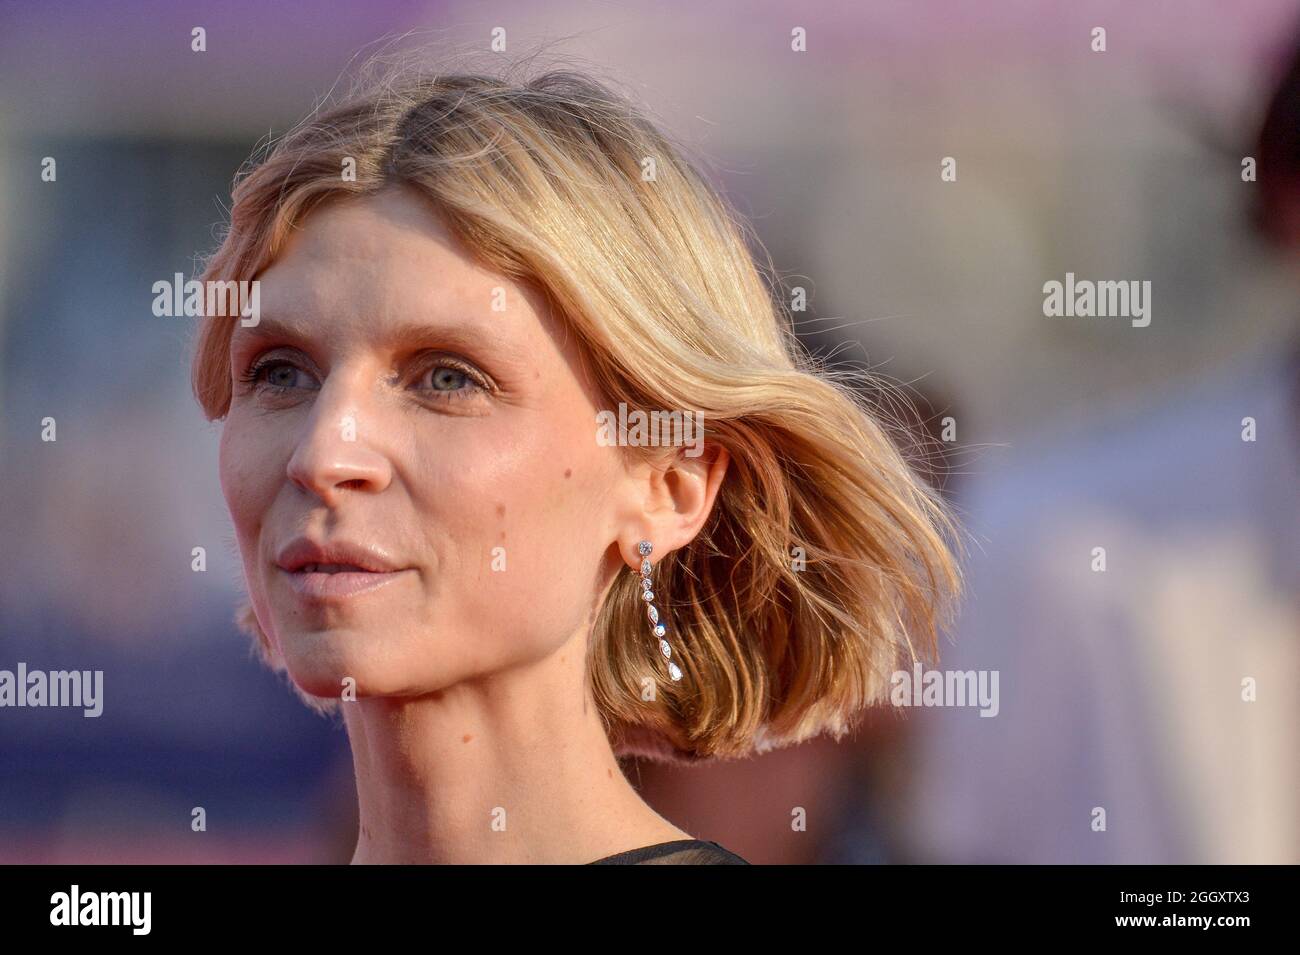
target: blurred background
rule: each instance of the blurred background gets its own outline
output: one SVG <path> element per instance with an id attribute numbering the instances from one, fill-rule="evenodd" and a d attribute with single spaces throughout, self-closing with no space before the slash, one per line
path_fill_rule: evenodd
<path id="1" fill-rule="evenodd" d="M 21 3 L 0 1 L 0 619 L 0 669 L 103 669 L 106 708 L 96 720 L 75 709 L 0 709 L 0 862 L 347 862 L 355 840 L 355 796 L 346 733 L 313 714 L 253 658 L 232 620 L 243 580 L 217 477 L 217 426 L 205 422 L 189 391 L 190 319 L 154 317 L 152 283 L 193 269 L 226 213 L 232 176 L 258 143 L 301 118 L 355 57 L 394 34 L 488 51 L 493 27 L 505 27 L 508 58 L 546 42 L 551 64 L 589 68 L 636 96 L 697 157 L 759 233 L 787 282 L 808 290 L 800 329 L 810 350 L 906 384 L 919 410 L 915 426 L 944 442 L 937 479 L 968 525 L 970 599 L 943 647 L 943 669 L 998 671 L 1001 703 L 993 719 L 970 708 L 881 708 L 853 736 L 704 768 L 630 767 L 647 800 L 679 826 L 761 863 L 1020 862 L 1300 862 L 1300 418 L 1300 143 L 1300 92 L 1275 96 L 1300 45 L 1300 3 L 1295 0 L 1100 2 L 576 2 L 99 2 Z M 1078 278 L 1151 281 L 1151 320 L 1044 316 L 1043 284 Z M 208 832 L 190 832 L 192 806 L 207 808 Z M 191 571 L 193 547 L 207 548 L 207 572 Z M 44 418 L 57 420 L 57 442 L 40 440 Z M 205 28 L 207 52 L 191 51 L 193 28 Z M 57 180 L 42 181 L 44 157 L 56 159 Z M 955 182 L 940 177 L 944 157 L 955 159 Z"/>

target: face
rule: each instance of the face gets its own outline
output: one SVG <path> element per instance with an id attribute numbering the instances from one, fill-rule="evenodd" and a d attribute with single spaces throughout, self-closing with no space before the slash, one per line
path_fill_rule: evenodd
<path id="1" fill-rule="evenodd" d="M 237 323 L 231 342 L 232 401 L 220 443 L 221 483 L 233 519 L 254 610 L 296 683 L 310 694 L 337 697 L 350 676 L 359 696 L 416 695 L 552 654 L 587 623 L 608 576 L 618 568 L 613 490 L 625 473 L 620 451 L 596 441 L 596 400 L 573 341 L 535 293 L 475 264 L 417 194 L 393 188 L 370 198 L 331 203 L 310 214 L 277 260 L 261 274 L 260 323 L 250 328 Z"/>

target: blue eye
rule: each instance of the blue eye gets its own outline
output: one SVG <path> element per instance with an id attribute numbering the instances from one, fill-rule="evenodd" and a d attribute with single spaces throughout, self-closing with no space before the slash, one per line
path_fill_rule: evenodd
<path id="1" fill-rule="evenodd" d="M 436 359 L 421 376 L 418 383 L 420 390 L 429 392 L 435 400 L 449 400 L 475 397 L 490 390 L 485 380 L 469 366 L 463 366 L 458 362 L 443 356 Z"/>
<path id="2" fill-rule="evenodd" d="M 432 369 L 431 383 L 435 391 L 452 391 L 459 390 L 469 379 L 465 372 L 452 366 L 443 365 Z"/>
<path id="3" fill-rule="evenodd" d="M 310 376 L 291 363 L 282 359 L 269 359 L 254 364 L 240 378 L 252 388 L 262 384 L 278 393 L 305 386 L 300 382 L 299 375 L 310 380 Z"/>
<path id="4" fill-rule="evenodd" d="M 407 388 L 414 387 L 417 392 L 425 392 L 425 399 L 442 402 L 479 397 L 491 392 L 492 388 L 487 379 L 469 365 L 462 366 L 459 361 L 440 356 Z M 256 362 L 239 376 L 250 391 L 259 391 L 272 395 L 288 397 L 293 393 L 308 390 L 317 390 L 321 387 L 314 375 L 286 358 L 268 357 Z"/>
<path id="5" fill-rule="evenodd" d="M 265 379 L 267 383 L 275 387 L 291 387 L 296 380 L 297 369 L 287 364 L 269 365 Z"/>

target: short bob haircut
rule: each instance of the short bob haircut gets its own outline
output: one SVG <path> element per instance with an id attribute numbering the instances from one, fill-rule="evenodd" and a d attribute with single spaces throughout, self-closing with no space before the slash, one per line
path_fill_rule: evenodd
<path id="1" fill-rule="evenodd" d="M 799 346 L 775 268 L 750 229 L 674 144 L 625 97 L 581 70 L 553 69 L 514 81 L 503 75 L 383 70 L 337 101 L 325 101 L 280 140 L 267 143 L 236 176 L 229 226 L 203 269 L 202 281 L 250 281 L 275 259 L 290 232 L 315 208 L 402 184 L 426 198 L 451 231 L 488 267 L 534 288 L 577 336 L 608 407 L 701 411 L 707 440 L 727 449 L 732 459 L 711 514 L 696 540 L 656 565 L 669 627 L 680 639 L 681 682 L 660 681 L 648 646 L 636 574 L 619 575 L 596 617 L 586 660 L 590 685 L 616 753 L 673 762 L 742 758 L 827 733 L 838 739 L 853 728 L 867 707 L 887 700 L 892 672 L 937 655 L 939 637 L 960 588 L 957 525 L 937 493 L 916 475 L 889 435 L 891 416 L 853 387 L 875 376 L 825 367 Z M 231 320 L 201 321 L 192 364 L 193 390 L 209 421 L 229 411 Z M 269 666 L 284 672 L 274 648 L 247 603 L 237 617 Z M 340 702 L 302 696 L 318 712 L 338 711 Z M 659 448 L 626 448 L 628 454 L 662 454 Z M 653 694 L 642 692 L 646 676 L 659 682 Z"/>

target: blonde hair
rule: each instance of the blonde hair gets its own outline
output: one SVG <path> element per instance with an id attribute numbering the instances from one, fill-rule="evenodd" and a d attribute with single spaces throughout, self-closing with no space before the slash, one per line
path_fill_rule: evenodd
<path id="1" fill-rule="evenodd" d="M 536 288 L 579 336 L 608 407 L 702 411 L 708 440 L 727 449 L 732 460 L 709 519 L 695 541 L 656 564 L 656 584 L 684 678 L 642 700 L 641 680 L 656 669 L 634 573 L 619 575 L 596 618 L 587 660 L 592 692 L 617 752 L 680 761 L 743 757 L 827 733 L 842 738 L 868 706 L 885 700 L 892 672 L 937 655 L 937 639 L 959 589 L 955 524 L 939 496 L 915 475 L 847 374 L 828 371 L 799 347 L 770 260 L 748 227 L 666 136 L 612 88 L 580 72 L 554 69 L 521 81 L 475 73 L 391 75 L 365 85 L 337 105 L 325 104 L 239 172 L 228 230 L 204 269 L 203 280 L 251 280 L 275 258 L 292 229 L 316 206 L 403 184 L 427 197 L 452 232 L 489 267 Z M 192 366 L 194 392 L 209 420 L 225 417 L 231 400 L 230 321 L 207 321 L 199 331 Z M 247 604 L 238 617 L 271 667 L 283 668 Z M 337 709 L 338 701 L 303 697 L 318 711 Z M 340 174 L 351 160 L 356 179 Z"/>

